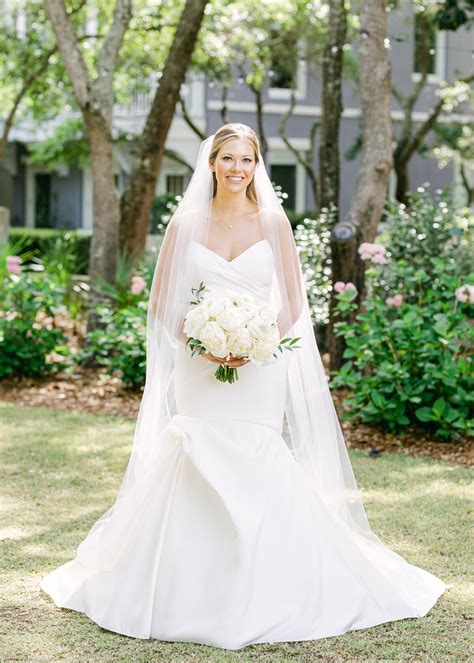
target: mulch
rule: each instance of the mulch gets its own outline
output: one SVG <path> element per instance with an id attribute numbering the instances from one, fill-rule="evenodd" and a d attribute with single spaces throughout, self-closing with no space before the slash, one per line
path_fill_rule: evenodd
<path id="1" fill-rule="evenodd" d="M 37 407 L 46 407 L 106 415 L 118 415 L 133 419 L 137 417 L 142 393 L 125 389 L 119 378 L 107 375 L 104 369 L 90 368 L 77 368 L 74 374 L 62 373 L 51 376 L 34 379 L 28 378 L 13 378 L 0 381 L 0 400 L 22 405 Z M 402 435 L 391 434 L 381 429 L 360 423 L 353 419 L 346 421 L 340 419 L 341 428 L 348 448 L 365 450 L 369 457 L 375 458 L 384 453 L 401 453 L 414 456 L 423 456 L 467 466 L 474 466 L 474 444 L 468 438 L 457 442 L 440 441 L 423 429 L 409 429 Z M 333 392 L 333 398 L 339 417 L 343 411 L 343 400 L 346 394 L 342 391 Z M 327 364 L 327 357 L 322 358 Z"/>

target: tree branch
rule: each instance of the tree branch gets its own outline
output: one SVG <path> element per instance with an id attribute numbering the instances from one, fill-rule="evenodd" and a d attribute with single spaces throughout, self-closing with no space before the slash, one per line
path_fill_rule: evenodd
<path id="1" fill-rule="evenodd" d="M 76 98 L 82 109 L 91 104 L 91 82 L 88 70 L 80 49 L 78 40 L 73 28 L 71 21 L 63 0 L 46 0 L 46 8 L 55 33 L 58 45 L 66 68 L 70 77 Z"/>
<path id="2" fill-rule="evenodd" d="M 403 155 L 404 160 L 408 161 L 414 153 L 419 147 L 422 141 L 433 126 L 441 113 L 443 112 L 445 104 L 445 100 L 441 98 L 436 105 L 424 123 L 420 126 L 409 144 L 406 148 Z M 457 82 L 469 84 L 474 79 L 474 73 L 466 78 Z"/>
<path id="3" fill-rule="evenodd" d="M 15 116 L 21 102 L 31 86 L 34 82 L 48 67 L 50 58 L 57 50 L 57 45 L 47 50 L 44 54 L 37 68 L 30 73 L 24 81 L 13 102 L 13 104 L 5 120 L 2 135 L 0 139 L 0 159 L 5 150 L 8 140 L 8 136 L 14 121 Z"/>
<path id="4" fill-rule="evenodd" d="M 224 82 L 222 90 L 222 106 L 220 112 L 221 118 L 223 123 L 225 124 L 229 123 L 227 102 L 228 94 L 228 87 Z"/>
<path id="5" fill-rule="evenodd" d="M 116 0 L 113 22 L 106 34 L 99 52 L 98 59 L 98 76 L 94 85 L 96 94 L 104 100 L 106 108 L 112 113 L 113 105 L 113 77 L 118 56 L 124 37 L 132 16 L 131 0 Z"/>
<path id="6" fill-rule="evenodd" d="M 179 97 L 179 102 L 181 106 L 183 118 L 186 123 L 197 136 L 202 140 L 203 140 L 207 137 L 205 133 L 195 124 L 188 111 L 187 107 L 181 93 Z"/>
<path id="7" fill-rule="evenodd" d="M 293 146 L 288 138 L 286 130 L 286 125 L 293 112 L 296 102 L 295 90 L 292 90 L 290 104 L 288 110 L 282 115 L 279 126 L 279 134 L 286 146 L 294 155 L 297 160 L 304 168 L 312 183 L 313 189 L 315 192 L 317 189 L 317 178 L 312 165 L 312 161 L 304 158 L 300 151 Z M 310 155 L 314 155 L 314 148 L 317 129 L 319 128 L 319 122 L 314 122 L 311 129 L 310 138 Z M 317 206 L 317 201 L 314 202 Z"/>

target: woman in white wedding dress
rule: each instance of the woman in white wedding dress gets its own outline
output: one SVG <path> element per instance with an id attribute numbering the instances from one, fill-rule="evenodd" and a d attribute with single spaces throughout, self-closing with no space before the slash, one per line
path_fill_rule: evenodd
<path id="1" fill-rule="evenodd" d="M 228 124 L 202 143 L 194 176 L 167 229 L 153 279 L 147 322 L 147 377 L 129 463 L 115 504 L 96 522 L 77 550 L 76 557 L 43 577 L 41 586 L 59 606 L 83 612 L 104 628 L 134 637 L 206 644 L 236 650 L 255 643 L 317 639 L 404 618 L 425 616 L 447 586 L 431 573 L 409 563 L 382 543 L 370 529 L 356 484 L 315 341 L 298 256 L 289 223 L 276 198 L 262 162 L 256 134 L 246 125 Z M 183 330 L 183 320 L 191 299 L 191 288 L 203 281 L 209 290 L 230 289 L 276 305 L 281 336 L 299 336 L 301 348 L 281 355 L 273 364 L 258 367 L 243 357 L 191 356 Z M 220 362 L 238 368 L 239 378 L 233 385 L 216 380 L 214 373 Z"/>

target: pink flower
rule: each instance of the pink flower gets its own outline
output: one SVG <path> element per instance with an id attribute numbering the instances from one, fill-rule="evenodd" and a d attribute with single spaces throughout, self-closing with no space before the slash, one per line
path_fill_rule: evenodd
<path id="1" fill-rule="evenodd" d="M 385 256 L 386 248 L 382 244 L 363 242 L 358 248 L 358 252 L 362 260 L 371 260 L 372 263 L 384 265 L 387 261 Z"/>
<path id="2" fill-rule="evenodd" d="M 355 285 L 351 282 L 345 283 L 341 281 L 337 281 L 333 286 L 335 291 L 339 294 L 341 294 L 348 290 L 353 290 L 356 294 L 357 290 L 357 289 Z"/>
<path id="3" fill-rule="evenodd" d="M 22 258 L 19 256 L 6 256 L 6 263 L 7 271 L 12 274 L 17 274 L 21 272 L 21 268 Z"/>
<path id="4" fill-rule="evenodd" d="M 144 289 L 146 286 L 146 282 L 144 278 L 140 276 L 133 276 L 132 279 L 131 287 L 130 288 L 130 292 L 135 295 L 139 295 Z"/>
<path id="5" fill-rule="evenodd" d="M 393 307 L 397 307 L 401 306 L 404 300 L 403 295 L 399 294 L 397 294 L 392 297 L 388 297 L 386 300 L 386 304 L 389 306 Z"/>
<path id="6" fill-rule="evenodd" d="M 363 244 L 362 242 L 358 248 L 358 253 L 363 254 L 371 255 L 373 244 L 372 244 L 365 242 Z"/>
<path id="7" fill-rule="evenodd" d="M 462 302 L 474 303 L 474 285 L 469 284 L 465 284 L 456 289 L 455 294 L 457 301 Z"/>

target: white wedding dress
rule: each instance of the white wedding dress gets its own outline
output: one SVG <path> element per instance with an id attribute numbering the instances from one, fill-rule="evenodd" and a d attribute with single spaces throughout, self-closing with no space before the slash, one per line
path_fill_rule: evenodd
<path id="1" fill-rule="evenodd" d="M 43 577 L 41 586 L 59 606 L 83 612 L 104 628 L 134 637 L 198 643 L 236 650 L 254 643 L 318 639 L 395 620 L 425 615 L 447 587 L 439 578 L 411 564 L 387 548 L 377 551 L 327 508 L 282 438 L 286 382 L 286 354 L 265 368 L 248 363 L 239 369 L 239 379 L 232 384 L 218 382 L 213 375 L 217 366 L 191 353 L 179 342 L 176 358 L 174 384 L 177 413 L 162 433 L 159 461 L 137 485 L 122 507 L 119 562 L 111 569 L 102 570 L 110 539 L 106 523 L 99 528 L 97 543 L 86 552 Z M 268 301 L 274 270 L 272 250 L 267 240 L 261 240 L 230 262 L 195 241 L 190 246 L 197 273 L 209 289 L 230 288 Z"/>

